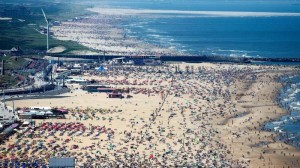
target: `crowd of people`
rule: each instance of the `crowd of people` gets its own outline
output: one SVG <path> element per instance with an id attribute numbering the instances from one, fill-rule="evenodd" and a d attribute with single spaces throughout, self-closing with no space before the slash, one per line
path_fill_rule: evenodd
<path id="1" fill-rule="evenodd" d="M 118 26 L 121 22 L 127 16 L 115 16 L 103 15 L 99 14 L 97 15 L 90 16 L 82 18 L 70 20 L 62 23 L 60 25 L 51 27 L 51 30 L 56 38 L 63 40 L 70 40 L 75 41 L 83 45 L 96 50 L 102 51 L 109 55 L 117 55 L 124 56 L 122 55 L 133 56 L 146 56 L 153 55 L 151 56 L 172 55 L 180 55 L 184 54 L 173 49 L 167 48 L 162 46 L 150 44 L 142 41 L 136 38 L 128 36 L 126 31 Z"/>
<path id="2" fill-rule="evenodd" d="M 68 108 L 69 113 L 66 118 L 53 121 L 39 121 L 36 126 L 25 128 L 17 133 L 14 141 L 10 141 L 6 144 L 1 146 L 2 157 L 11 161 L 19 160 L 26 156 L 32 159 L 38 156 L 45 162 L 51 157 L 75 157 L 77 166 L 92 167 L 100 166 L 105 167 L 158 167 L 162 166 L 169 167 L 179 166 L 190 167 L 196 166 L 209 167 L 248 167 L 252 160 L 244 157 L 237 159 L 233 157 L 232 147 L 221 141 L 222 134 L 215 126 L 226 118 L 237 117 L 241 114 L 245 115 L 249 114 L 237 110 L 236 104 L 232 101 L 237 98 L 238 81 L 243 80 L 244 82 L 256 80 L 262 71 L 270 70 L 270 67 L 251 66 L 230 66 L 221 64 L 217 67 L 199 66 L 197 71 L 190 71 L 186 67 L 174 68 L 178 65 L 168 65 L 156 67 L 135 67 L 131 66 L 125 67 L 116 67 L 110 71 L 102 72 L 85 78 L 92 78 L 102 84 L 132 88 L 131 92 L 136 92 L 136 88 L 148 91 L 135 93 L 142 98 L 120 100 L 120 104 L 112 103 L 109 109 L 99 108 L 90 108 L 82 109 L 78 103 L 78 108 Z M 248 132 L 238 131 L 232 131 L 232 137 L 238 138 Z M 141 107 L 142 110 L 136 111 L 134 107 Z M 249 95 L 255 94 L 250 91 Z M 149 90 L 153 91 L 148 95 Z M 14 154 L 15 158 L 10 157 Z M 97 95 L 98 93 L 90 93 Z"/>

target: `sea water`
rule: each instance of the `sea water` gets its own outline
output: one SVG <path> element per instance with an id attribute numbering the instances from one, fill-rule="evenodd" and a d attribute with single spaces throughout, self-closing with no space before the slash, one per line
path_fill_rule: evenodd
<path id="1" fill-rule="evenodd" d="M 251 57 L 292 58 L 300 58 L 300 2 L 297 0 L 290 0 L 282 1 L 278 0 L 258 1 L 233 0 L 229 1 L 189 0 L 130 0 L 126 1 L 120 0 L 113 0 L 111 1 L 102 1 L 96 6 L 112 8 L 119 8 L 143 10 L 146 9 L 167 11 L 171 10 L 180 11 L 229 11 L 242 12 L 240 16 L 233 17 L 225 14 L 220 16 L 187 14 L 182 14 L 174 12 L 171 14 L 145 14 L 123 21 L 121 25 L 127 32 L 127 35 L 148 42 L 178 50 L 189 54 L 202 55 L 215 55 Z M 289 111 L 289 114 L 284 116 L 277 120 L 266 124 L 264 128 L 268 130 L 278 132 L 280 140 L 300 148 L 300 77 L 287 77 L 282 79 L 285 85 L 279 94 L 278 101 L 281 106 Z M 244 12 L 271 12 L 276 15 L 267 17 L 260 15 L 253 17 L 247 16 Z M 296 16 L 281 16 L 285 13 L 294 13 L 299 14 Z"/>
<path id="2" fill-rule="evenodd" d="M 145 9 L 167 11 L 171 10 L 182 11 L 207 11 L 254 12 L 274 12 L 275 16 L 263 16 L 261 15 L 253 17 L 248 16 L 241 13 L 241 16 L 229 16 L 225 14 L 220 16 L 208 15 L 186 14 L 175 13 L 169 14 L 144 14 L 124 21 L 121 26 L 127 31 L 127 35 L 144 41 L 148 43 L 152 43 L 180 51 L 185 53 L 197 55 L 215 55 L 253 57 L 279 57 L 300 58 L 300 15 L 294 16 L 282 16 L 281 13 L 300 13 L 300 2 L 296 1 L 281 1 L 271 0 L 266 2 L 260 1 L 255 1 L 251 2 L 239 0 L 240 1 L 223 1 L 187 0 L 155 0 L 133 1 L 113 0 L 111 1 L 103 1 L 95 6 L 101 7 L 133 9 L 141 10 Z"/>
<path id="3" fill-rule="evenodd" d="M 129 36 L 151 43 L 179 50 L 191 54 L 221 55 L 230 56 L 274 57 L 281 58 L 300 58 L 300 16 L 283 17 L 281 13 L 300 13 L 300 2 L 297 0 L 270 0 L 266 1 L 226 0 L 215 1 L 207 0 L 129 0 L 111 0 L 105 1 L 90 1 L 97 7 L 115 8 L 136 9 L 140 10 L 147 9 L 155 10 L 200 11 L 220 11 L 253 12 L 272 12 L 278 15 L 268 17 L 264 16 L 249 17 L 243 13 L 237 17 L 233 17 L 226 15 L 220 16 L 184 14 L 145 14 L 123 21 L 120 26 L 124 28 Z M 278 132 L 280 141 L 281 140 L 299 147 L 300 137 L 300 77 L 286 78 L 281 79 L 287 84 L 280 92 L 278 101 L 281 106 L 289 111 L 289 114 L 284 116 L 277 120 L 266 124 L 265 129 Z"/>
<path id="4" fill-rule="evenodd" d="M 300 149 L 300 77 L 298 76 L 296 77 L 285 77 L 281 79 L 281 82 L 285 83 L 284 87 L 280 90 L 278 100 L 279 104 L 289 112 L 289 114 L 281 117 L 277 120 L 266 124 L 264 128 L 264 129 L 273 131 L 278 132 L 279 137 L 277 138 L 280 140 L 293 145 Z"/>
<path id="5" fill-rule="evenodd" d="M 129 35 L 137 37 L 145 41 L 166 47 L 175 48 L 183 52 L 198 55 L 212 55 L 256 57 L 291 57 L 293 58 L 300 57 L 300 17 L 265 17 L 257 18 L 247 17 L 243 18 L 237 17 L 223 17 L 183 18 L 169 17 L 171 18 L 136 19 L 126 26 L 130 31 Z"/>

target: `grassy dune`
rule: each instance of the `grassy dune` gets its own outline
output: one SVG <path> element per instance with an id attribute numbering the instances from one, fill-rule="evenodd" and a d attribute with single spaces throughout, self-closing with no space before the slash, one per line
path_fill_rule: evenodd
<path id="1" fill-rule="evenodd" d="M 12 75 L 12 71 L 19 70 L 25 69 L 24 68 L 28 63 L 29 62 L 25 59 L 21 57 L 17 57 L 5 56 L 7 57 L 2 57 L 1 56 L 0 61 L 4 60 L 5 73 L 4 75 L 0 75 L 0 88 L 7 88 L 15 85 L 20 81 L 15 77 L 17 76 Z M 25 74 L 26 77 L 29 74 Z M 2 65 L 2 64 L 0 65 L 1 67 Z"/>
<path id="2" fill-rule="evenodd" d="M 31 3 L 24 5 L 29 12 L 23 15 L 21 14 L 16 16 L 10 15 L 3 13 L 4 9 L 20 9 L 21 6 L 16 4 L 0 4 L 0 13 L 2 13 L 1 17 L 9 17 L 14 18 L 10 21 L 0 21 L 0 49 L 10 49 L 13 47 L 18 46 L 25 50 L 46 50 L 46 35 L 38 33 L 39 26 L 46 26 L 41 10 L 42 7 L 46 13 L 48 18 L 52 21 L 61 21 L 72 18 L 85 15 L 90 14 L 89 12 L 84 10 L 87 6 L 67 4 L 44 3 L 30 4 Z M 69 41 L 63 41 L 52 38 L 50 38 L 49 45 L 50 43 L 50 48 L 61 45 L 66 47 L 67 49 L 65 52 L 76 50 L 91 50 L 75 42 Z M 21 21 L 18 19 L 22 19 Z"/>

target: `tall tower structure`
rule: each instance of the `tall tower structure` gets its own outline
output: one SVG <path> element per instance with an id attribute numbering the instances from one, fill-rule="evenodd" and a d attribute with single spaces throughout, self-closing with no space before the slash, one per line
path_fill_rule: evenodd
<path id="1" fill-rule="evenodd" d="M 2 60 L 1 65 L 2 65 L 1 70 L 1 75 L 4 75 L 4 60 Z"/>
<path id="2" fill-rule="evenodd" d="M 44 11 L 42 10 L 44 9 L 41 9 L 45 19 L 47 26 L 47 53 L 49 50 L 49 22 Z"/>

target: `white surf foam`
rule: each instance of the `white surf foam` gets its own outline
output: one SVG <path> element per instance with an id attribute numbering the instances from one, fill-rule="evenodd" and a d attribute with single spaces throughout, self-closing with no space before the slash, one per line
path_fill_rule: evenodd
<path id="1" fill-rule="evenodd" d="M 0 17 L 0 21 L 7 21 L 12 20 L 12 18 L 4 17 Z"/>
<path id="2" fill-rule="evenodd" d="M 291 16 L 295 17 L 299 17 L 300 13 L 294 13 L 274 12 L 252 12 L 232 11 L 193 11 L 173 10 L 159 10 L 139 9 L 134 9 L 114 8 L 88 8 L 88 10 L 94 12 L 102 14 L 111 15 L 130 15 L 151 14 L 174 14 L 183 15 L 181 14 L 187 15 L 191 15 L 206 17 L 291 17 Z"/>

